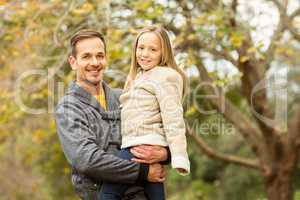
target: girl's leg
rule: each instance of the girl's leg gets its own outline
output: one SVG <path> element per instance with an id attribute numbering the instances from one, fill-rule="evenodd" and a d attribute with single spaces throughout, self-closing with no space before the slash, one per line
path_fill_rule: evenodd
<path id="1" fill-rule="evenodd" d="M 103 200 L 121 200 L 122 198 L 122 197 L 129 187 L 129 185 L 124 184 L 120 184 L 104 183 L 101 188 L 100 195 L 100 199 Z"/>
<path id="2" fill-rule="evenodd" d="M 156 183 L 149 182 L 145 183 L 145 191 L 146 195 L 149 200 L 165 200 L 165 196 L 164 187 L 163 183 Z"/>
<path id="3" fill-rule="evenodd" d="M 100 195 L 100 199 L 103 200 L 121 200 L 124 194 L 128 189 L 131 185 L 127 184 L 110 183 L 104 182 L 101 188 Z M 129 149 L 122 149 L 119 153 L 118 157 L 128 160 L 129 160 L 134 157 L 133 156 L 130 152 Z"/>

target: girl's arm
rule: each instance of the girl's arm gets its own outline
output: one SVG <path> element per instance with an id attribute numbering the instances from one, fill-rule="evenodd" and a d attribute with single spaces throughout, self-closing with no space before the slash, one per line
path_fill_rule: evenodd
<path id="1" fill-rule="evenodd" d="M 183 116 L 182 100 L 183 82 L 181 76 L 174 69 L 167 68 L 164 73 L 161 73 L 161 76 L 158 77 L 159 80 L 158 85 L 160 87 L 156 87 L 156 96 L 159 103 L 163 125 L 166 137 L 167 142 L 169 146 L 171 154 L 171 163 L 172 167 L 178 169 L 178 173 L 185 175 L 189 173 L 190 169 L 190 163 L 188 158 L 187 149 L 187 145 L 185 133 L 185 124 Z"/>

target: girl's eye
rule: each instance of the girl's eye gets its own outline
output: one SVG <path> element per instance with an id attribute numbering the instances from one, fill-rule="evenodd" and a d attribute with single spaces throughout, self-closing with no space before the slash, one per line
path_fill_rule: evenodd
<path id="1" fill-rule="evenodd" d="M 145 48 L 143 47 L 138 47 L 139 50 L 143 50 Z"/>
<path id="2" fill-rule="evenodd" d="M 151 51 L 155 51 L 157 50 L 152 48 Z"/>

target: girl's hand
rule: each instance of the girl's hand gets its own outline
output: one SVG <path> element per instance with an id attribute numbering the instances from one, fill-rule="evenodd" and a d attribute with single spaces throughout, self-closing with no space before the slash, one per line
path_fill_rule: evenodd
<path id="1" fill-rule="evenodd" d="M 132 161 L 138 162 L 140 163 L 144 163 L 148 164 L 157 163 L 161 161 L 165 161 L 167 158 L 168 154 L 166 148 L 161 146 L 145 145 L 140 145 L 138 146 L 133 147 L 130 149 L 131 153 L 137 158 L 133 158 Z"/>
<path id="2" fill-rule="evenodd" d="M 188 171 L 182 168 L 176 168 L 177 171 L 181 174 L 187 174 L 188 172 Z"/>

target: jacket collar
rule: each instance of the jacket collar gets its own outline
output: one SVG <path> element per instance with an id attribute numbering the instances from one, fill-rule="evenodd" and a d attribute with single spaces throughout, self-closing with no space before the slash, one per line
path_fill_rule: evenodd
<path id="1" fill-rule="evenodd" d="M 67 94 L 74 96 L 82 102 L 95 108 L 100 112 L 103 118 L 108 119 L 119 119 L 120 117 L 119 103 L 119 99 L 118 97 L 113 90 L 108 85 L 108 84 L 103 81 L 102 80 L 105 95 L 106 101 L 108 107 L 108 111 L 105 111 L 100 105 L 96 99 L 91 94 L 81 87 L 74 81 L 72 81 L 68 89 Z"/>

